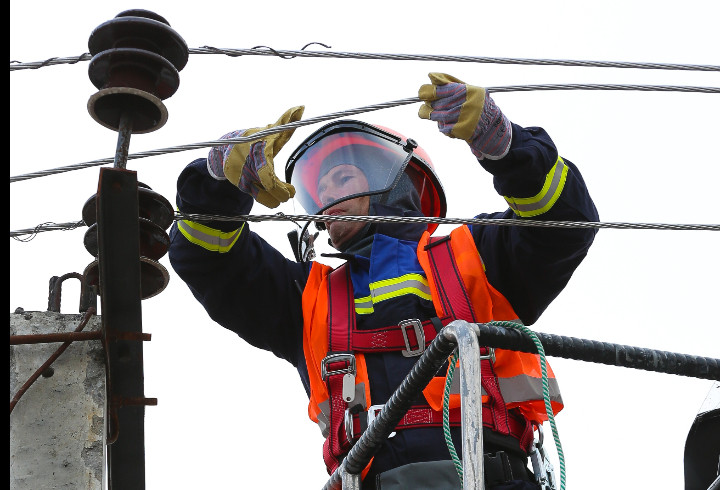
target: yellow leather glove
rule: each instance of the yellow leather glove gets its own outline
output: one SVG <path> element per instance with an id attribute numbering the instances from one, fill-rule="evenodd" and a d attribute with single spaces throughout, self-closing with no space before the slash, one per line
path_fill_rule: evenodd
<path id="1" fill-rule="evenodd" d="M 466 140 L 477 158 L 500 159 L 506 155 L 510 147 L 512 132 L 510 122 L 504 115 L 484 88 L 466 84 L 460 80 L 447 74 L 431 72 L 429 76 L 431 84 L 422 85 L 419 90 L 419 97 L 424 103 L 420 108 L 418 114 L 420 118 L 436 121 L 441 132 L 450 137 Z"/>
<path id="2" fill-rule="evenodd" d="M 253 196 L 256 201 L 270 208 L 274 208 L 291 198 L 295 195 L 295 189 L 291 184 L 281 181 L 277 176 L 274 169 L 273 159 L 294 133 L 294 128 L 267 136 L 260 140 L 246 143 L 239 143 L 211 149 L 208 159 L 208 169 L 213 177 L 223 179 L 219 176 L 220 170 L 227 179 L 241 190 Z M 304 111 L 304 106 L 296 106 L 287 111 L 273 124 L 262 127 L 230 132 L 220 139 L 224 139 L 251 135 L 263 130 L 300 120 Z"/>

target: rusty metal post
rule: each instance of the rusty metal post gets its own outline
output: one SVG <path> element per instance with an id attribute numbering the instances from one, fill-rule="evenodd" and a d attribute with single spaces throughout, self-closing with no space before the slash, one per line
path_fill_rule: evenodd
<path id="1" fill-rule="evenodd" d="M 97 204 L 100 290 L 103 328 L 108 356 L 108 386 L 109 398 L 108 437 L 108 475 L 112 490 L 141 490 L 145 487 L 144 416 L 144 403 L 136 403 L 144 399 L 143 346 L 142 341 L 128 340 L 127 334 L 140 334 L 142 330 L 141 299 L 141 277 L 139 243 L 137 172 L 120 169 L 103 168 L 100 173 Z"/>

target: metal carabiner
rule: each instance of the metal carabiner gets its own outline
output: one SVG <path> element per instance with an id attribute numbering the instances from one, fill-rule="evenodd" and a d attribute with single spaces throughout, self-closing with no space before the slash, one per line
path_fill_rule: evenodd
<path id="1" fill-rule="evenodd" d="M 533 447 L 529 455 L 533 468 L 533 472 L 536 478 L 536 482 L 542 490 L 557 490 L 554 469 L 547 457 L 543 448 L 544 436 L 542 425 L 537 425 L 538 439 L 533 441 Z"/>

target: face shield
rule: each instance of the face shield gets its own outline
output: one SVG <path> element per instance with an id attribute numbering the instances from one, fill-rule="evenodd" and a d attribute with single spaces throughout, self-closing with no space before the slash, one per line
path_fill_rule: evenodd
<path id="1" fill-rule="evenodd" d="M 409 177 L 419 196 L 422 215 L 427 216 L 444 217 L 446 209 L 444 193 L 427 156 L 414 142 L 388 130 L 357 121 L 346 120 L 330 123 L 309 136 L 289 157 L 286 167 L 286 180 L 296 188 L 296 198 L 308 214 L 320 214 L 337 203 L 364 196 L 386 196 L 397 184 L 404 173 Z M 428 228 L 432 232 L 438 225 L 431 224 Z"/>

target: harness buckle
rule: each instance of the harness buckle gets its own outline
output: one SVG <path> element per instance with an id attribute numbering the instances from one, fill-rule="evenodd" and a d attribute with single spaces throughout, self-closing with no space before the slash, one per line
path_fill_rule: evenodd
<path id="1" fill-rule="evenodd" d="M 401 352 L 404 357 L 413 357 L 421 355 L 425 349 L 425 338 L 422 323 L 417 319 L 409 319 L 398 323 L 401 330 L 405 344 L 406 349 L 402 350 Z M 415 350 L 411 347 L 407 332 L 409 327 L 413 327 L 418 345 L 418 346 Z"/>
<path id="2" fill-rule="evenodd" d="M 344 426 L 347 439 L 350 444 L 354 444 L 357 438 L 354 432 L 354 424 L 353 415 L 359 412 L 360 410 L 359 417 L 366 417 L 367 422 L 366 426 L 369 427 L 371 423 L 378 415 L 384 407 L 384 404 L 373 405 L 364 412 L 362 412 L 362 405 L 358 404 L 354 406 L 347 408 L 344 413 Z M 397 432 L 393 431 L 387 438 L 391 438 L 395 436 Z"/>
<path id="3" fill-rule="evenodd" d="M 356 363 L 355 356 L 350 353 L 338 353 L 327 355 L 321 362 L 321 377 L 324 382 L 328 376 L 342 374 L 352 374 L 354 377 L 356 373 Z M 347 362 L 347 367 L 338 369 L 330 370 L 328 369 L 328 365 L 332 363 L 336 363 L 339 362 Z"/>
<path id="4" fill-rule="evenodd" d="M 350 444 L 354 444 L 355 440 L 355 437 L 353 425 L 353 407 L 347 408 L 344 412 L 344 423 L 345 431 L 347 439 Z"/>
<path id="5" fill-rule="evenodd" d="M 487 347 L 488 351 L 488 355 L 483 355 L 481 354 L 479 358 L 481 360 L 485 359 L 490 360 L 490 362 L 494 364 L 496 359 L 495 352 L 495 348 L 491 347 Z"/>
<path id="6" fill-rule="evenodd" d="M 367 422 L 368 428 L 372 421 L 377 417 L 384 407 L 384 404 L 373 405 L 367 409 Z M 392 438 L 397 434 L 394 430 L 387 438 Z"/>
<path id="7" fill-rule="evenodd" d="M 348 353 L 338 353 L 326 356 L 321 363 L 321 375 L 324 382 L 329 375 L 335 375 L 344 374 L 342 382 L 342 398 L 348 404 L 354 401 L 355 395 L 356 364 L 355 355 Z M 348 363 L 346 367 L 329 371 L 328 364 L 342 362 Z"/>

